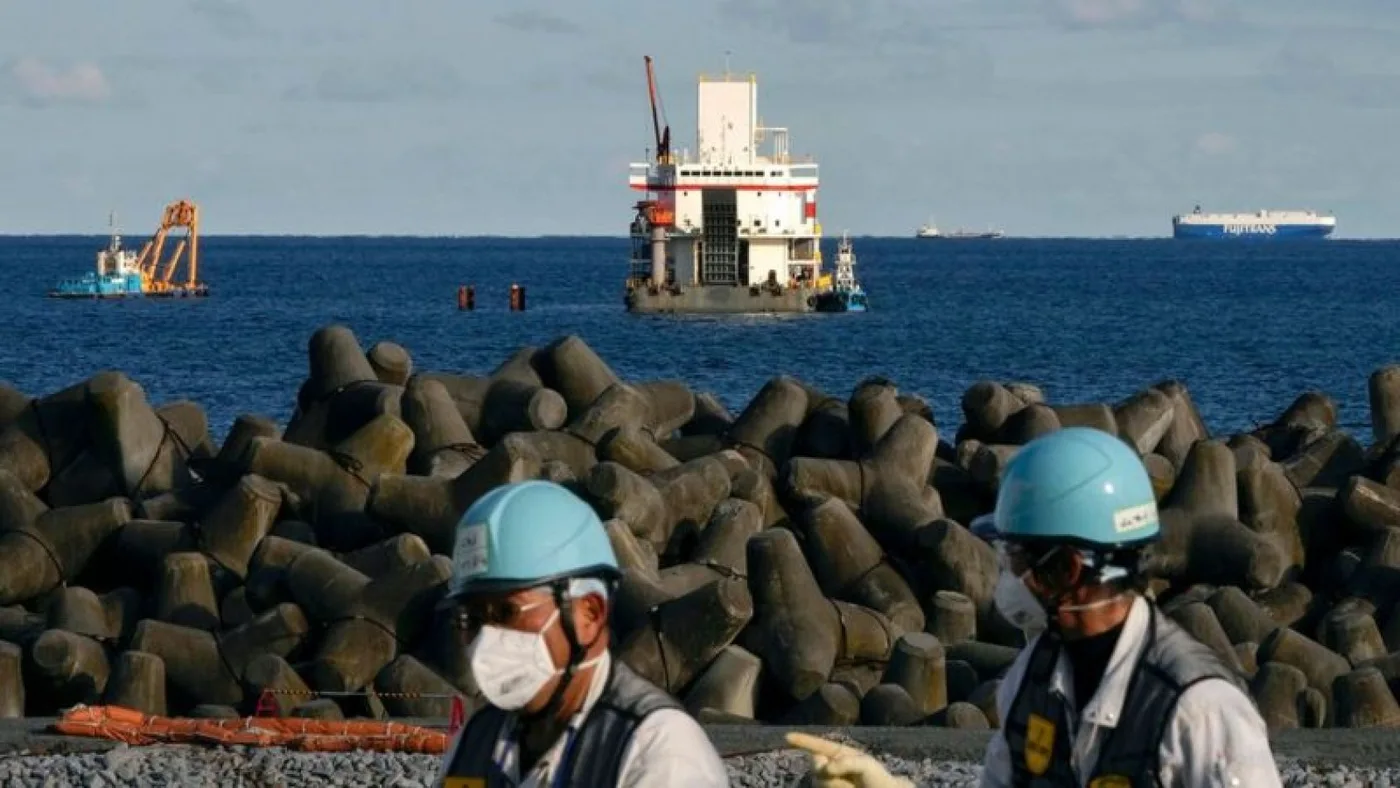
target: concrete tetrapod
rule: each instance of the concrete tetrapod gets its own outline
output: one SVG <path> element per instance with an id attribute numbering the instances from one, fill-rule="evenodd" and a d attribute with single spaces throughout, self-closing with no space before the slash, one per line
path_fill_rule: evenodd
<path id="1" fill-rule="evenodd" d="M 834 498 L 827 498 L 804 513 L 805 530 L 804 553 L 823 591 L 831 597 L 866 606 L 885 614 L 892 622 L 906 630 L 918 631 L 924 628 L 925 616 L 914 593 L 896 570 L 885 561 L 879 545 L 844 501 Z"/>
<path id="2" fill-rule="evenodd" d="M 221 623 L 219 606 L 208 559 L 202 554 L 190 552 L 179 552 L 166 555 L 158 593 L 155 618 L 161 621 L 207 631 L 218 631 Z"/>
<path id="3" fill-rule="evenodd" d="M 736 637 L 753 616 L 753 602 L 745 579 L 735 578 L 714 581 L 659 605 L 651 611 L 647 624 L 633 629 L 617 651 L 618 656 L 641 675 L 667 691 L 677 694 Z"/>
<path id="4" fill-rule="evenodd" d="M 165 666 L 161 658 L 153 654 L 130 649 L 120 654 L 109 678 L 103 700 L 106 704 L 134 709 L 146 714 L 165 716 L 168 712 Z"/>
<path id="5" fill-rule="evenodd" d="M 835 609 L 827 602 L 803 557 L 793 532 L 782 529 L 770 529 L 751 537 L 747 544 L 756 637 L 754 652 L 763 657 L 766 666 L 791 697 L 801 702 L 828 681 L 835 664 L 839 647 L 840 621 Z"/>
<path id="6" fill-rule="evenodd" d="M 537 353 L 536 349 L 527 347 L 517 351 L 486 378 L 457 375 L 432 374 L 425 377 L 442 385 L 451 397 L 468 430 L 489 446 L 511 432 L 558 429 L 566 422 L 571 411 L 564 399 L 557 391 L 545 387 L 531 363 Z"/>
<path id="7" fill-rule="evenodd" d="M 36 493 L 45 488 L 56 473 L 74 461 L 91 443 L 92 430 L 87 399 L 88 381 L 83 381 L 46 396 L 31 400 L 29 407 L 20 412 L 0 433 L 0 470 L 13 474 L 26 489 Z"/>
<path id="8" fill-rule="evenodd" d="M 383 532 L 381 527 L 365 516 L 365 507 L 373 484 L 381 473 L 402 473 L 413 446 L 413 434 L 403 422 L 391 415 L 380 415 L 327 452 L 283 441 L 254 438 L 245 457 L 244 472 L 256 474 L 287 485 L 296 496 L 308 503 L 312 514 L 308 519 L 316 529 L 317 537 L 322 544 L 350 549 L 364 545 Z"/>
<path id="9" fill-rule="evenodd" d="M 106 651 L 98 641 L 86 636 L 55 629 L 47 629 L 31 645 L 29 661 L 33 668 L 31 688 L 44 694 L 48 701 L 64 707 L 80 703 L 91 705 L 100 702 L 111 673 L 111 667 Z"/>
<path id="10" fill-rule="evenodd" d="M 22 646 L 0 639 L 0 719 L 20 718 L 25 716 L 25 688 L 23 672 L 23 651 Z"/>
<path id="11" fill-rule="evenodd" d="M 4 381 L 0 381 L 0 432 L 20 416 L 30 406 L 31 398 Z"/>
<path id="12" fill-rule="evenodd" d="M 759 657 L 737 645 L 730 645 L 721 650 L 691 685 L 685 696 L 686 707 L 693 716 L 705 710 L 717 711 L 735 717 L 752 720 L 756 717 L 762 662 Z"/>
<path id="13" fill-rule="evenodd" d="M 312 683 L 318 690 L 339 692 L 360 690 L 372 681 L 377 673 L 399 655 L 401 641 L 414 641 L 426 618 L 425 610 L 435 603 L 435 593 L 443 588 L 451 572 L 450 558 L 439 556 L 393 568 L 373 580 L 318 547 L 300 551 L 286 567 L 283 581 L 294 599 L 310 620 L 327 626 L 311 664 Z"/>
<path id="14" fill-rule="evenodd" d="M 285 603 L 263 613 L 249 623 L 220 635 L 151 619 L 140 621 L 131 640 L 130 649 L 155 655 L 163 661 L 169 686 L 179 692 L 185 702 L 239 705 L 245 697 L 242 681 L 248 664 L 259 655 L 268 653 L 286 656 L 300 647 L 310 630 L 305 615 L 296 605 Z"/>
<path id="15" fill-rule="evenodd" d="M 297 707 L 313 698 L 315 694 L 292 666 L 280 654 L 264 653 L 256 656 L 245 667 L 242 679 L 246 697 L 260 698 L 265 691 L 269 694 L 278 716 L 290 716 Z"/>
<path id="16" fill-rule="evenodd" d="M 17 519 L 11 519 L 16 507 L 7 506 L 9 528 L 0 533 L 0 606 L 30 600 L 76 578 L 107 538 L 131 518 L 131 502 L 123 498 L 113 498 L 101 502 L 45 511 L 26 523 L 24 516 L 34 511 L 25 512 Z M 0 477 L 0 487 L 6 481 Z"/>
<path id="17" fill-rule="evenodd" d="M 383 701 L 387 711 L 393 716 L 427 718 L 450 718 L 453 696 L 463 697 L 464 693 L 429 667 L 411 655 L 404 654 L 399 656 L 381 670 L 374 680 L 374 690 L 383 694 Z M 470 698 L 464 698 L 464 710 L 468 715 L 484 704 L 484 699 L 478 699 L 472 703 Z"/>
<path id="18" fill-rule="evenodd" d="M 122 587 L 101 595 L 81 586 L 70 586 L 53 591 L 47 610 L 47 627 L 87 636 L 105 644 L 117 644 L 126 642 L 140 614 L 143 601 L 139 591 L 128 587 Z"/>
<path id="19" fill-rule="evenodd" d="M 312 666 L 313 684 L 319 689 L 334 691 L 356 691 L 370 683 L 378 672 L 397 657 L 404 643 L 415 642 L 427 620 L 426 611 L 436 603 L 451 574 L 451 561 L 445 556 L 435 556 L 430 560 L 400 569 L 370 582 L 348 612 L 352 617 L 332 623 L 323 637 Z"/>
<path id="20" fill-rule="evenodd" d="M 412 358 L 406 349 L 397 343 L 381 340 L 371 347 L 367 355 L 367 360 L 380 382 L 401 386 L 405 385 L 412 373 Z"/>
<path id="21" fill-rule="evenodd" d="M 928 403 L 885 378 L 864 376 L 847 397 L 786 375 L 772 378 L 733 414 L 719 398 L 676 380 L 623 380 L 578 335 L 513 351 L 486 377 L 419 370 L 409 349 L 384 338 L 365 350 L 348 326 L 315 331 L 308 345 L 308 372 L 285 430 L 266 417 L 243 413 L 219 445 L 195 402 L 147 402 L 139 384 L 112 370 L 35 399 L 0 386 L 0 637 L 29 658 L 41 642 L 49 668 L 18 672 L 29 713 L 52 713 L 61 694 L 78 694 L 99 653 L 110 668 L 104 698 L 121 692 L 153 706 L 152 678 L 161 664 L 171 713 L 247 713 L 261 681 L 313 690 L 347 687 L 385 695 L 281 705 L 281 711 L 352 716 L 395 706 L 394 687 L 454 687 L 473 698 L 464 637 L 448 609 L 435 610 L 458 517 L 473 502 L 502 481 L 556 479 L 584 497 L 604 519 L 624 574 L 612 600 L 618 657 L 656 675 L 699 713 L 723 721 L 856 723 L 875 721 L 956 726 L 997 724 L 993 693 L 1025 639 L 995 612 L 996 554 L 966 527 L 992 508 L 1004 469 L 1025 442 L 1066 426 L 1087 426 L 1118 436 L 1142 456 L 1164 517 L 1165 541 L 1152 551 L 1150 589 L 1165 609 L 1244 672 L 1273 726 L 1386 725 L 1400 666 L 1400 450 L 1395 412 L 1400 376 L 1385 366 L 1369 379 L 1372 423 L 1364 444 L 1339 422 L 1337 402 L 1323 392 L 1304 392 L 1262 427 L 1213 435 L 1181 381 L 1160 380 L 1117 402 L 1056 403 L 1027 382 L 978 381 L 962 397 L 963 422 L 942 442 Z M 943 708 L 926 715 L 912 651 L 927 635 L 942 648 Z M 291 608 L 307 625 L 268 640 L 233 637 Z"/>
<path id="22" fill-rule="evenodd" d="M 407 462 L 407 469 L 411 474 L 452 479 L 460 475 L 485 454 L 486 450 L 479 445 L 441 381 L 414 375 L 407 383 L 401 403 L 402 418 L 414 435 L 414 448 Z"/>
<path id="23" fill-rule="evenodd" d="M 1276 542 L 1240 522 L 1234 454 L 1224 442 L 1214 439 L 1197 442 L 1188 453 L 1174 487 L 1161 508 L 1163 540 L 1153 546 L 1150 566 L 1157 575 L 1180 582 L 1240 583 L 1252 589 L 1272 588 L 1282 580 L 1287 560 Z"/>
<path id="24" fill-rule="evenodd" d="M 694 544 L 717 508 L 732 492 L 731 476 L 724 463 L 711 457 L 692 461 L 667 469 L 664 475 L 658 473 L 647 479 L 617 463 L 603 462 L 595 465 L 586 478 L 585 493 L 604 518 L 626 521 L 637 537 L 648 542 L 658 555 L 676 556 L 685 543 Z"/>
<path id="25" fill-rule="evenodd" d="M 297 393 L 295 410 L 282 436 L 284 441 L 314 449 L 330 448 L 378 415 L 398 415 L 400 387 L 382 383 L 355 335 L 349 328 L 341 325 L 327 325 L 314 332 L 308 342 L 308 376 Z"/>
<path id="26" fill-rule="evenodd" d="M 132 500 L 141 500 L 190 484 L 188 462 L 192 449 L 148 403 L 141 387 L 119 372 L 103 372 L 93 377 L 88 384 L 87 397 L 90 406 L 95 448 L 108 467 L 116 471 L 119 493 Z"/>
<path id="27" fill-rule="evenodd" d="M 472 503 L 498 485 L 535 478 L 540 474 L 544 458 L 532 447 L 507 439 L 496 445 L 457 477 L 449 479 L 392 473 L 378 475 L 365 502 L 365 509 L 369 516 L 393 529 L 418 535 L 437 553 L 450 554 L 456 523 Z"/>

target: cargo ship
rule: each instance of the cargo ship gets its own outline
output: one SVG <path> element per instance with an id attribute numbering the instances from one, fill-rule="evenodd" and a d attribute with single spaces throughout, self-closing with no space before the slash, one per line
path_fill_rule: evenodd
<path id="1" fill-rule="evenodd" d="M 1204 213 L 1198 204 L 1190 214 L 1172 216 L 1173 237 L 1179 239 L 1214 239 L 1285 240 L 1326 239 L 1336 228 L 1336 217 L 1311 210 L 1261 210 L 1251 213 Z"/>
<path id="2" fill-rule="evenodd" d="M 623 301 L 628 311 L 639 313 L 777 313 L 814 311 L 819 296 L 832 290 L 832 276 L 822 274 L 821 226 L 817 218 L 818 165 L 810 158 L 790 154 L 788 128 L 760 125 L 756 75 L 699 76 L 695 152 L 672 149 L 669 122 L 663 128 L 652 58 L 644 57 L 656 152 L 650 161 L 630 164 L 629 187 L 646 195 L 636 203 L 630 230 L 631 251 Z"/>
<path id="3" fill-rule="evenodd" d="M 948 232 L 941 231 L 932 221 L 919 227 L 915 234 L 915 238 L 927 239 L 963 240 L 984 239 L 994 239 L 1003 237 L 1003 232 L 995 229 L 989 229 L 985 231 L 973 231 L 958 229 Z"/>

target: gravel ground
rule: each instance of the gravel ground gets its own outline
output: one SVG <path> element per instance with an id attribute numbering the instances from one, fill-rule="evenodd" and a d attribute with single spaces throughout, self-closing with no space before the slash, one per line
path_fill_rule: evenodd
<path id="1" fill-rule="evenodd" d="M 439 760 L 436 756 L 393 754 L 307 754 L 269 748 L 220 748 L 176 745 L 135 748 L 95 739 L 45 735 L 48 719 L 0 720 L 0 788 L 87 786 L 270 786 L 384 786 L 402 788 L 433 785 Z M 1400 788 L 1400 738 L 1393 729 L 1290 731 L 1272 741 L 1286 787 L 1325 786 L 1332 788 Z M 919 785 L 943 788 L 977 785 L 987 732 L 918 728 L 804 728 L 800 729 L 879 753 L 891 772 L 914 778 Z M 809 765 L 806 754 L 783 748 L 783 727 L 741 725 L 705 727 L 713 742 L 726 757 L 732 785 L 741 788 L 798 787 Z"/>
<path id="2" fill-rule="evenodd" d="M 109 786 L 187 786 L 194 788 L 225 786 L 345 786 L 385 786 L 389 788 L 423 788 L 433 783 L 439 761 L 438 756 L 389 753 L 317 754 L 295 753 L 277 748 L 209 748 L 186 746 L 154 746 L 138 748 L 121 747 L 108 752 L 67 755 L 16 756 L 0 759 L 0 786 L 105 788 Z"/>
<path id="3" fill-rule="evenodd" d="M 438 763 L 436 756 L 362 753 L 333 755 L 294 753 L 279 749 L 158 746 L 142 748 L 120 747 L 109 752 L 62 755 L 0 755 L 0 786 L 59 788 L 64 785 L 103 788 L 110 786 L 346 786 L 386 786 L 390 788 L 425 788 L 433 783 Z M 731 784 L 737 788 L 775 788 L 797 786 L 807 767 L 806 755 L 792 750 L 728 758 Z M 1309 766 L 1297 761 L 1281 760 L 1284 786 L 1327 786 L 1331 788 L 1387 788 L 1400 785 L 1400 768 Z M 975 763 L 885 756 L 883 760 L 893 773 L 913 777 L 918 785 L 940 788 L 976 787 L 981 767 Z"/>

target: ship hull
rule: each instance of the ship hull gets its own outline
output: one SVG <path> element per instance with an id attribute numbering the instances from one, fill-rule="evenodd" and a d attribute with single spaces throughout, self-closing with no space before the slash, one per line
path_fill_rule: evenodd
<path id="1" fill-rule="evenodd" d="M 1003 236 L 999 233 L 964 233 L 960 234 L 917 235 L 916 238 L 926 240 L 984 240 L 997 239 Z"/>
<path id="2" fill-rule="evenodd" d="M 1300 223 L 1296 224 L 1263 222 L 1253 223 L 1184 223 L 1178 222 L 1173 224 L 1173 237 L 1177 239 L 1201 239 L 1216 240 L 1220 239 L 1254 241 L 1295 240 L 1318 240 L 1328 238 L 1334 230 L 1334 224 Z"/>
<path id="3" fill-rule="evenodd" d="M 815 311 L 826 313 L 862 312 L 867 311 L 867 299 L 864 292 L 830 291 L 817 296 Z"/>
<path id="4" fill-rule="evenodd" d="M 46 294 L 49 298 L 84 299 L 140 298 L 145 295 L 142 289 L 140 276 L 135 274 L 121 275 L 108 274 L 100 275 L 90 273 L 78 278 L 64 280 Z"/>
<path id="5" fill-rule="evenodd" d="M 733 314 L 802 313 L 814 311 L 819 293 L 813 288 L 796 288 L 775 292 L 761 288 L 721 285 L 704 286 L 686 286 L 668 290 L 649 288 L 632 288 L 625 293 L 624 300 L 627 311 L 642 314 Z"/>

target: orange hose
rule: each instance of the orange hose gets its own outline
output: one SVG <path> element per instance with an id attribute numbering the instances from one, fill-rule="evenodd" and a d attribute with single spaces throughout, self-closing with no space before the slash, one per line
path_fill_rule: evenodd
<path id="1" fill-rule="evenodd" d="M 133 745 L 172 743 L 282 747 L 306 752 L 346 752 L 356 750 L 440 754 L 446 750 L 448 735 L 432 729 L 400 723 L 361 720 L 351 721 L 330 721 L 299 718 L 274 718 L 200 719 L 157 716 L 118 706 L 79 706 L 67 711 L 52 727 L 53 731 L 67 735 L 109 739 Z"/>

